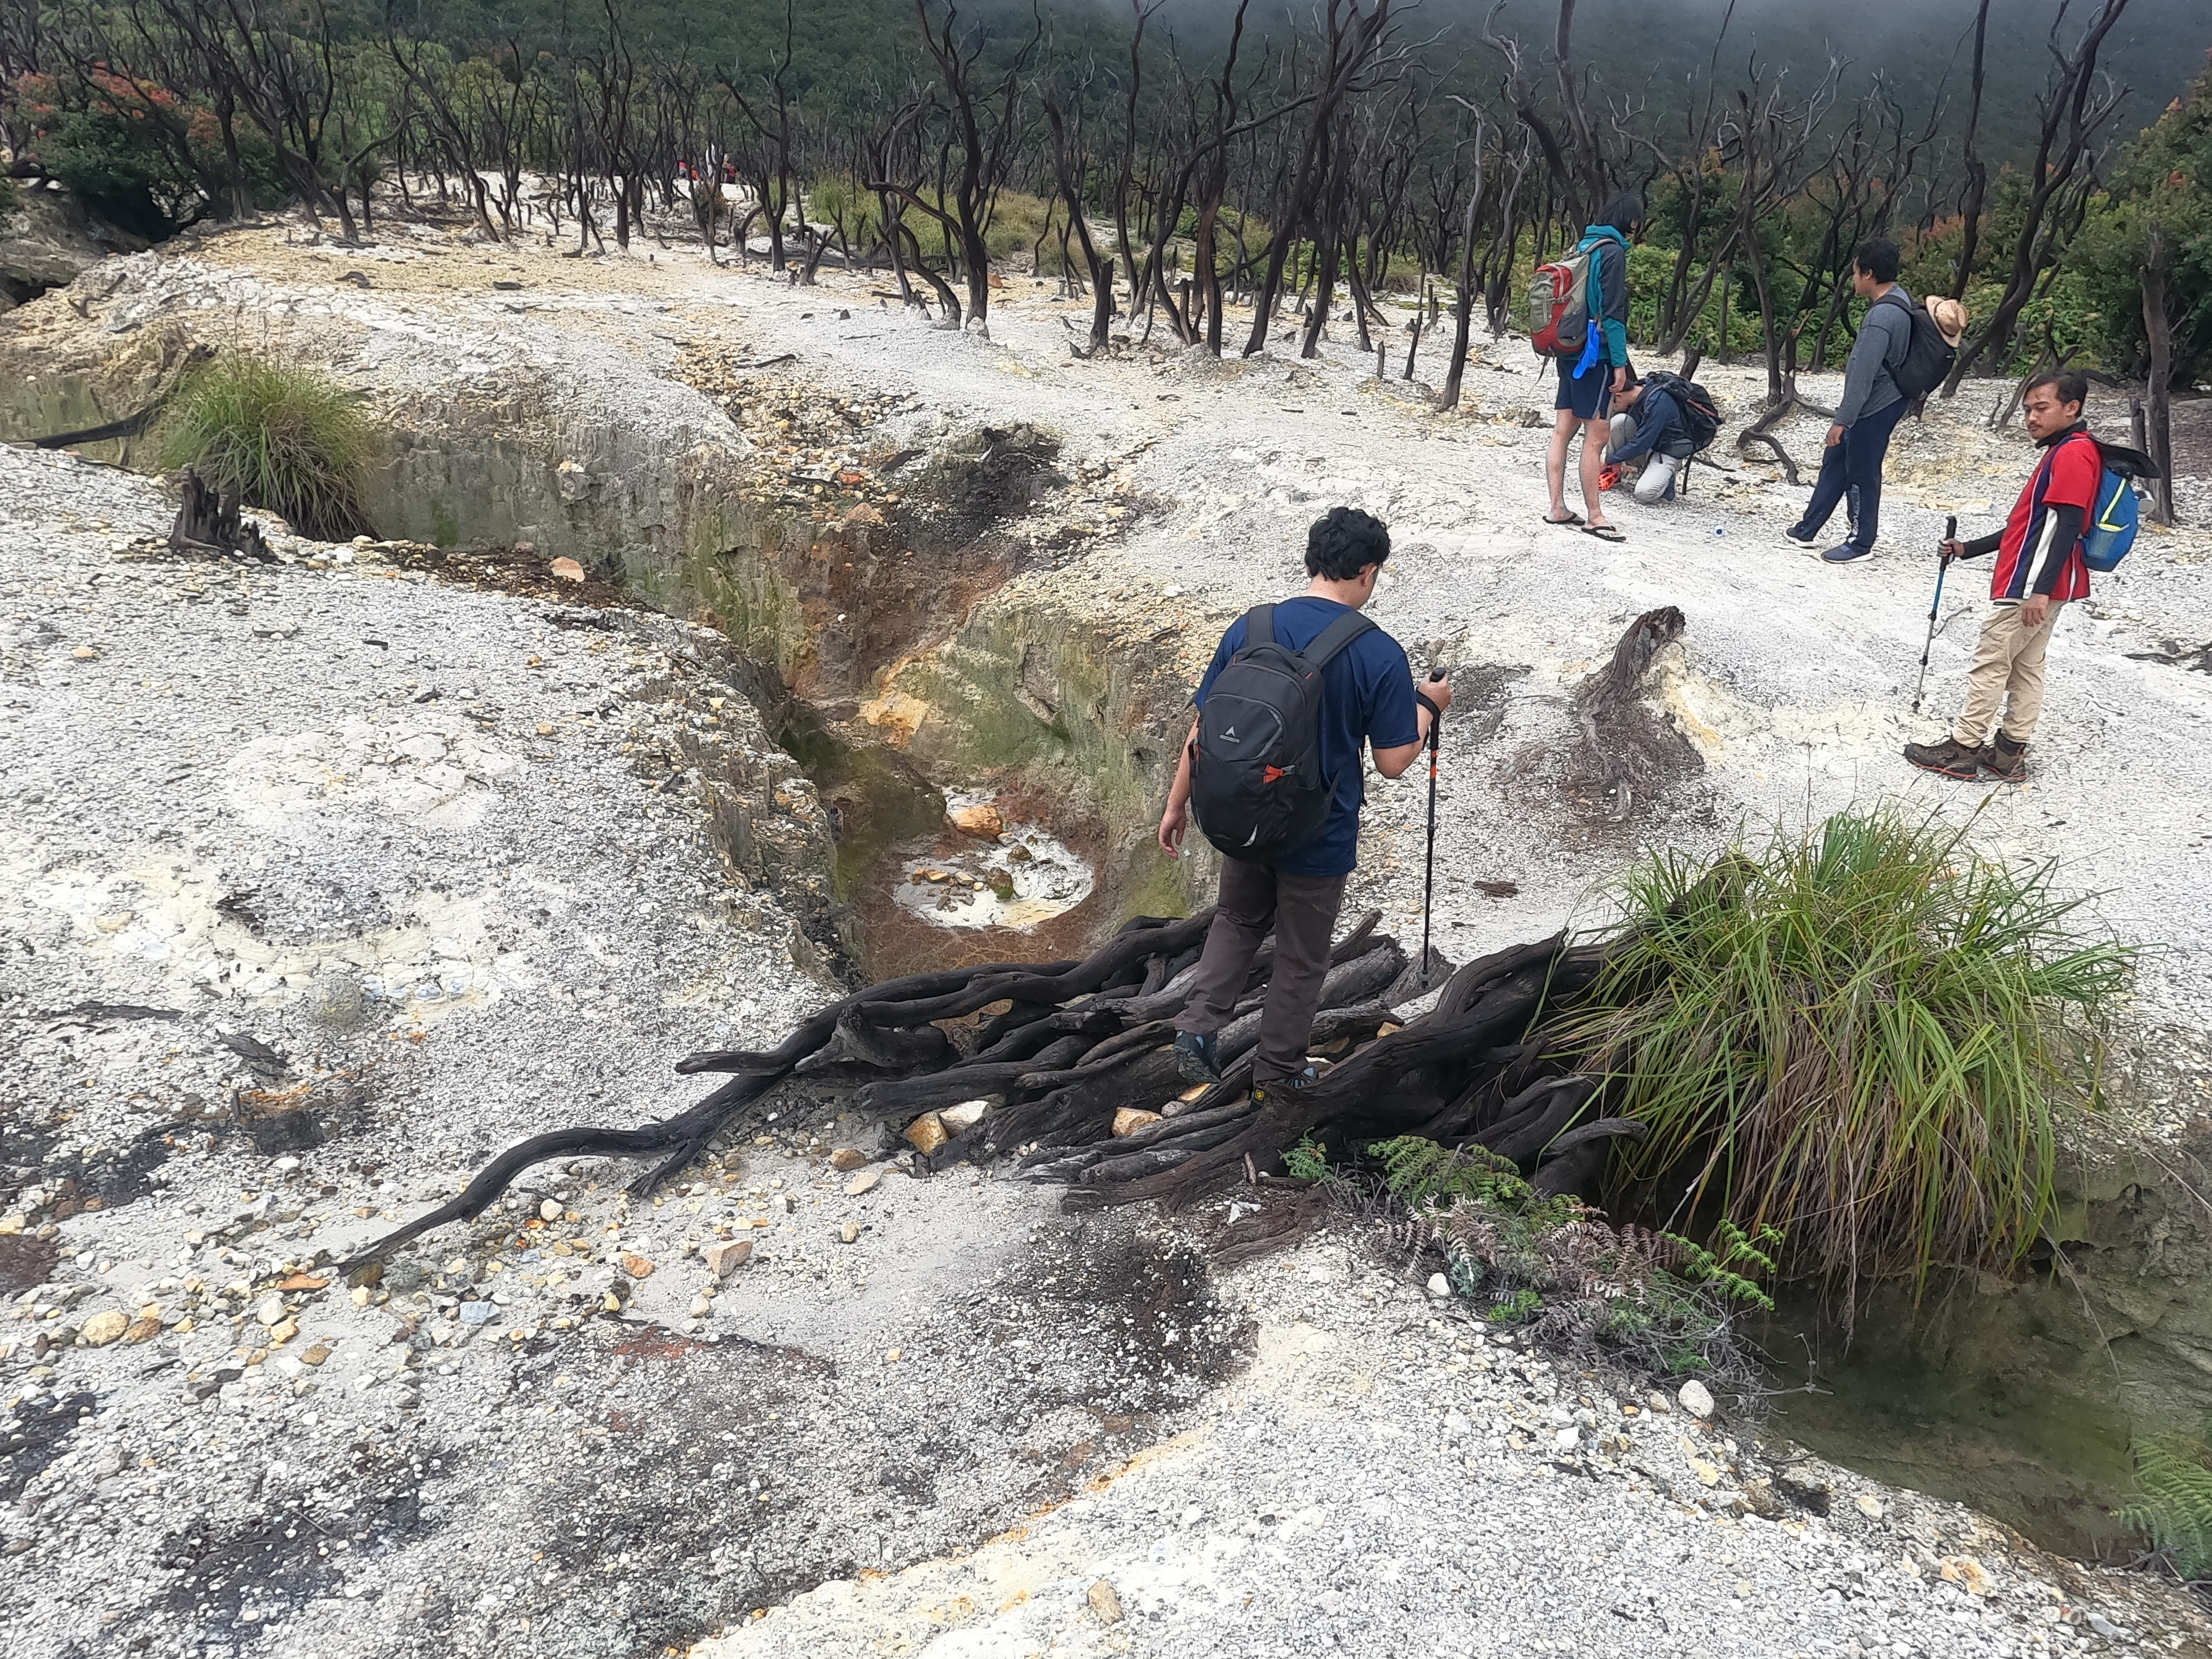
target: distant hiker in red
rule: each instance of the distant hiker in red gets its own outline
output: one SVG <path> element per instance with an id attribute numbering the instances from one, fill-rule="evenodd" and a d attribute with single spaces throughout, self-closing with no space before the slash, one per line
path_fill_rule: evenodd
<path id="1" fill-rule="evenodd" d="M 2081 544 L 2105 466 L 2103 453 L 2081 418 L 2087 383 L 2080 372 L 2062 369 L 2031 380 L 2024 397 L 2024 424 L 2043 452 L 2001 532 L 1967 542 L 1945 541 L 1940 553 L 1944 561 L 1997 554 L 1990 589 L 1995 607 L 1984 624 L 1970 673 L 1966 702 L 1948 738 L 1935 744 L 1906 744 L 1904 757 L 1915 766 L 1954 779 L 1974 780 L 1984 774 L 2010 782 L 2027 776 L 2025 755 L 2044 705 L 2046 649 L 2062 605 L 2091 592 Z"/>

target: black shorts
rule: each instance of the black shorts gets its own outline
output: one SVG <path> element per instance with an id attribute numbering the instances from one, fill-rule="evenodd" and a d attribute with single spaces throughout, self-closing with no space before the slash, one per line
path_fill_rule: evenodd
<path id="1" fill-rule="evenodd" d="M 1562 358 L 1556 360 L 1559 384 L 1554 410 L 1571 410 L 1578 420 L 1595 420 L 1605 416 L 1613 370 L 1601 361 L 1592 364 L 1588 372 L 1578 380 L 1574 374 L 1575 360 Z"/>

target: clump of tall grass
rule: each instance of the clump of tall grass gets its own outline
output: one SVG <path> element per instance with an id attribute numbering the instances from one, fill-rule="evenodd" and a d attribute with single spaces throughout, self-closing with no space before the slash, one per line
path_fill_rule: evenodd
<path id="1" fill-rule="evenodd" d="M 1623 1185 L 1674 1212 L 1668 1224 L 1778 1229 L 1787 1240 L 1790 1270 L 1825 1277 L 1849 1305 L 1864 1279 L 1907 1273 L 1920 1285 L 1939 1264 L 2016 1266 L 2051 1209 L 2058 1121 L 2097 1105 L 2106 1024 L 2130 981 L 2132 951 L 2097 933 L 2074 899 L 2053 892 L 2051 868 L 2009 866 L 1975 854 L 1956 828 L 1880 811 L 1834 816 L 1809 833 L 1778 832 L 1762 851 L 1735 851 L 1708 865 L 1671 852 L 1651 855 L 1623 884 L 1626 923 L 1599 981 L 1547 1034 L 1607 1079 L 1607 1111 L 1643 1121 L 1650 1132 L 1617 1166 Z"/>
<path id="2" fill-rule="evenodd" d="M 311 368 L 231 350 L 185 381 L 170 404 L 160 432 L 159 452 L 165 469 L 193 466 L 204 482 L 227 494 L 234 491 L 244 504 L 276 514 L 302 535 L 334 542 L 371 532 L 362 502 L 362 485 L 375 447 L 373 428 L 350 395 Z"/>

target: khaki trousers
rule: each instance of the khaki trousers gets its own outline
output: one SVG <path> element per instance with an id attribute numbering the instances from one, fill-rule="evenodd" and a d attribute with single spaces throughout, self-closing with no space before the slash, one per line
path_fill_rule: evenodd
<path id="1" fill-rule="evenodd" d="M 2053 603 L 2039 627 L 2029 628 L 2024 623 L 2021 604 L 1996 606 L 1984 623 L 1970 672 L 1967 695 L 1953 734 L 1955 742 L 1969 749 L 1982 747 L 2002 710 L 2002 731 L 2008 738 L 2024 746 L 2033 737 L 2044 703 L 2046 650 L 2063 605 Z"/>

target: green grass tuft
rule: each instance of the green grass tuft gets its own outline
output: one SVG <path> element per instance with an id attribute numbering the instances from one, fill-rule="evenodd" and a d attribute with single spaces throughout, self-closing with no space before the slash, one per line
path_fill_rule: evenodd
<path id="1" fill-rule="evenodd" d="M 1755 1240 L 1770 1226 L 1787 1235 L 1796 1269 L 1824 1276 L 1851 1298 L 1864 1279 L 1905 1273 L 1921 1284 L 1937 1264 L 2016 1265 L 2051 1211 L 2058 1119 L 2097 1105 L 2106 1022 L 2130 981 L 2133 952 L 2093 931 L 2075 900 L 2051 892 L 2049 867 L 2010 867 L 1974 854 L 1957 830 L 1889 811 L 1834 816 L 1808 835 L 1778 833 L 1762 853 L 1732 852 L 1708 866 L 1669 852 L 1652 855 L 1625 884 L 1626 923 L 1600 981 L 1549 1033 L 1583 1068 L 1607 1073 L 1608 1110 L 1649 1124 L 1650 1136 L 1616 1166 L 1626 1182 L 1656 1183 L 1663 1203 L 1690 1186 L 1678 1218 L 1723 1219 Z"/>
<path id="2" fill-rule="evenodd" d="M 314 369 L 233 351 L 188 380 L 173 401 L 160 429 L 159 455 L 165 469 L 195 468 L 203 480 L 227 494 L 234 490 L 246 505 L 277 514 L 301 535 L 334 542 L 371 532 L 361 500 L 362 484 L 375 447 L 373 428 L 352 397 Z"/>

